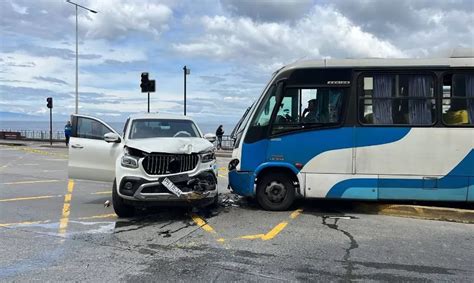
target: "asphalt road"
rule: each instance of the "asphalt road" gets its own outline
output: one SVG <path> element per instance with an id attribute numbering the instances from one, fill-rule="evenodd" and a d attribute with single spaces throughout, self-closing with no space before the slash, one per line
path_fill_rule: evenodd
<path id="1" fill-rule="evenodd" d="M 238 198 L 227 191 L 226 158 L 219 158 L 221 205 L 214 209 L 170 208 L 143 210 L 138 217 L 131 219 L 117 219 L 111 207 L 104 207 L 104 202 L 111 199 L 111 184 L 67 179 L 67 149 L 47 148 L 33 144 L 19 147 L 0 146 L 0 281 L 165 281 L 389 281 L 474 281 L 474 225 L 353 213 L 345 202 L 301 201 L 289 212 L 268 212 L 260 210 L 252 200 Z"/>

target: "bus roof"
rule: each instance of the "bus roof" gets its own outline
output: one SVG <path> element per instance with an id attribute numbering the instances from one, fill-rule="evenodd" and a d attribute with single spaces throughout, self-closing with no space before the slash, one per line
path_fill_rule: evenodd
<path id="1" fill-rule="evenodd" d="M 402 58 L 398 59 L 386 58 L 373 58 L 351 59 L 323 59 L 299 61 L 288 65 L 282 68 L 281 71 L 294 69 L 315 68 L 346 67 L 359 67 L 363 68 L 372 67 L 420 67 L 424 66 L 439 67 L 474 67 L 474 48 L 472 49 L 463 49 L 462 52 L 458 51 L 453 53 L 450 58 Z"/>

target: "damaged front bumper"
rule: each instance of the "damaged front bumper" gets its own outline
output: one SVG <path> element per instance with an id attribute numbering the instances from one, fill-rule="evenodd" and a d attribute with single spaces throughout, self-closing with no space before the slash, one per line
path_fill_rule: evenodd
<path id="1" fill-rule="evenodd" d="M 156 180 L 149 180 L 139 177 L 126 176 L 121 179 L 119 187 L 119 193 L 121 197 L 127 200 L 140 201 L 152 201 L 154 202 L 165 201 L 180 202 L 178 201 L 191 202 L 209 199 L 214 199 L 217 195 L 217 180 L 213 171 L 206 171 L 194 176 L 190 176 L 187 174 L 179 174 L 160 177 Z M 175 194 L 164 185 L 163 182 L 165 178 L 169 179 L 182 193 L 179 196 Z"/>

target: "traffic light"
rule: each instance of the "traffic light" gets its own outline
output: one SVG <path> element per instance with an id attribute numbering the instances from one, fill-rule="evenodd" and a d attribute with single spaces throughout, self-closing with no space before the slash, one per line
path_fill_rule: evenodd
<path id="1" fill-rule="evenodd" d="M 53 99 L 52 97 L 48 97 L 47 100 L 47 107 L 51 109 L 52 107 L 53 109 Z"/>
<path id="2" fill-rule="evenodd" d="M 149 80 L 149 75 L 147 72 L 143 72 L 142 74 L 141 72 L 141 82 L 140 86 L 141 90 L 142 93 L 149 92 L 155 92 L 155 80 Z"/>
<path id="3" fill-rule="evenodd" d="M 149 79 L 148 74 L 147 72 L 143 72 L 142 74 L 141 72 L 141 85 L 140 83 L 141 92 L 148 92 L 147 89 L 148 89 Z"/>

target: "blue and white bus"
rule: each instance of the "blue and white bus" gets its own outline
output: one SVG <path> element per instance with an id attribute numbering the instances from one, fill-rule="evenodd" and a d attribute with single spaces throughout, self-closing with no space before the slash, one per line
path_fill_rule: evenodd
<path id="1" fill-rule="evenodd" d="M 246 114 L 235 133 L 235 142 L 232 159 L 229 165 L 229 183 L 232 191 L 244 196 L 255 196 L 259 204 L 266 210 L 286 210 L 296 197 L 369 200 L 414 200 L 474 202 L 474 56 L 469 54 L 451 58 L 429 59 L 355 59 L 302 61 L 284 67 L 276 72 L 260 97 Z"/>

